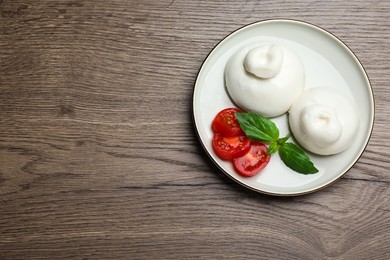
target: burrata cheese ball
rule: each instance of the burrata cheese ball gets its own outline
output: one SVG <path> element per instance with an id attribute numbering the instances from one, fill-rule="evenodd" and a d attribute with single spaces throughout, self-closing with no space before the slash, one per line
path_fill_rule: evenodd
<path id="1" fill-rule="evenodd" d="M 286 113 L 290 108 L 295 99 L 301 95 L 304 89 L 305 81 L 305 72 L 304 67 L 300 59 L 295 53 L 283 46 L 276 44 L 253 43 L 243 47 L 228 60 L 225 70 L 225 84 L 230 97 L 238 106 L 244 110 L 257 113 L 267 117 L 275 117 Z"/>
<path id="2" fill-rule="evenodd" d="M 306 90 L 293 104 L 289 112 L 289 123 L 292 133 L 299 144 L 309 151 L 321 155 L 330 155 L 339 153 L 345 150 L 352 144 L 359 127 L 359 118 L 356 106 L 353 101 L 330 87 L 319 87 Z"/>

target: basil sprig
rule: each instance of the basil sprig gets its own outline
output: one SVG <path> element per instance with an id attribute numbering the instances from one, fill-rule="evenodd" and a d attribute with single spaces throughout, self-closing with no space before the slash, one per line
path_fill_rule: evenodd
<path id="1" fill-rule="evenodd" d="M 287 141 L 291 135 L 289 134 L 285 137 L 279 139 L 279 130 L 275 124 L 269 119 L 263 116 L 251 112 L 247 113 L 234 113 L 242 129 L 249 139 L 270 143 L 266 154 L 270 155 L 278 151 L 281 159 L 286 166 L 299 173 L 304 174 L 313 174 L 318 172 L 318 170 L 311 161 L 304 151 L 300 147 L 293 143 Z"/>

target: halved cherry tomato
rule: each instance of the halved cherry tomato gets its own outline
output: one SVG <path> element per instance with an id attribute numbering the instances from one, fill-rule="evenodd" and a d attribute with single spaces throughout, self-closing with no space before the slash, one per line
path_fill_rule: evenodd
<path id="1" fill-rule="evenodd" d="M 253 176 L 257 174 L 267 165 L 270 160 L 271 156 L 266 154 L 268 148 L 263 144 L 259 142 L 252 142 L 249 152 L 242 156 L 234 159 L 233 162 L 234 167 L 239 174 L 243 176 L 248 177 Z"/>
<path id="2" fill-rule="evenodd" d="M 239 123 L 234 114 L 236 112 L 242 112 L 238 109 L 234 108 L 228 108 L 219 112 L 214 119 L 212 123 L 212 128 L 214 132 L 214 133 L 218 133 L 224 136 L 234 136 L 245 135 L 243 131 L 240 127 Z"/>
<path id="3" fill-rule="evenodd" d="M 247 153 L 251 147 L 251 143 L 249 139 L 245 136 L 241 136 L 227 137 L 220 134 L 216 133 L 213 138 L 212 143 L 213 148 L 215 152 L 221 159 L 226 160 L 231 160 L 235 158 L 240 157 Z"/>

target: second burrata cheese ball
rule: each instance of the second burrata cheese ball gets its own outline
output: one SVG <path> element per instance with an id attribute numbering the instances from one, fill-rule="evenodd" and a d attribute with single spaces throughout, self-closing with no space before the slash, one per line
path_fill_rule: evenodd
<path id="1" fill-rule="evenodd" d="M 306 149 L 314 153 L 322 155 L 329 155 L 339 153 L 347 149 L 352 144 L 357 132 L 359 125 L 359 118 L 355 104 L 352 101 L 333 89 L 326 87 L 320 87 L 307 90 L 294 102 L 289 112 L 289 122 L 292 133 L 298 142 Z"/>
<path id="2" fill-rule="evenodd" d="M 303 92 L 305 81 L 305 74 L 303 65 L 299 58 L 295 53 L 281 45 L 275 44 L 254 43 L 245 46 L 233 55 L 228 61 L 225 70 L 225 82 L 227 90 L 230 96 L 235 103 L 244 110 L 254 112 L 269 117 L 275 117 L 283 114 L 287 112 L 296 98 Z"/>

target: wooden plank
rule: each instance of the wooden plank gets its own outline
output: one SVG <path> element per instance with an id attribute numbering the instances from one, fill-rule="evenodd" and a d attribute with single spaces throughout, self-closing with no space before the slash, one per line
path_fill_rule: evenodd
<path id="1" fill-rule="evenodd" d="M 390 228 L 389 157 L 390 69 L 389 65 L 390 49 L 390 3 L 386 1 L 253 1 L 152 1 L 148 0 L 82 1 L 18 1 L 2 0 L 0 7 L 0 259 L 71 258 L 86 259 L 390 259 Z M 361 158 L 349 172 L 332 186 L 310 195 L 284 198 L 265 196 L 239 186 L 217 169 L 208 158 L 197 139 L 192 122 L 192 92 L 197 72 L 208 53 L 226 35 L 245 24 L 276 17 L 298 19 L 316 24 L 340 37 L 358 56 L 370 77 L 376 100 L 375 126 L 370 142 Z"/>

